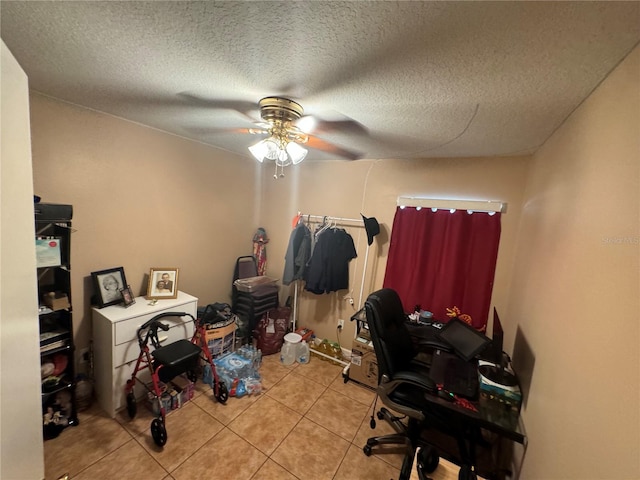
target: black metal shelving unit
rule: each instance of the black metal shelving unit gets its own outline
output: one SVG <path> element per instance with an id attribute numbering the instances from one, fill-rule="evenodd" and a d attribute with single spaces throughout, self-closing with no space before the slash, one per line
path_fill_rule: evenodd
<path id="1" fill-rule="evenodd" d="M 42 405 L 43 435 L 45 439 L 56 438 L 65 427 L 78 425 L 75 387 L 75 375 L 73 329 L 73 316 L 71 300 L 71 275 L 70 254 L 72 226 L 72 205 L 65 205 L 36 203 L 34 207 L 36 240 L 39 311 L 40 343 L 42 379 Z"/>

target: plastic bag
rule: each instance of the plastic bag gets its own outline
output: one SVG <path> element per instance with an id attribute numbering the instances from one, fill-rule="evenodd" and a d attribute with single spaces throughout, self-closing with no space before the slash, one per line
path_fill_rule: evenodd
<path id="1" fill-rule="evenodd" d="M 278 307 L 267 312 L 260 320 L 254 331 L 254 337 L 257 338 L 258 347 L 262 352 L 263 355 L 270 355 L 279 352 L 284 342 L 284 337 L 288 330 L 291 311 L 290 307 Z"/>

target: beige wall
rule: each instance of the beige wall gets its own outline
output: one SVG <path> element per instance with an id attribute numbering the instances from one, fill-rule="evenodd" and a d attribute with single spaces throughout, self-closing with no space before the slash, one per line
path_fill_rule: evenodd
<path id="1" fill-rule="evenodd" d="M 28 78 L 4 43 L 0 41 L 1 55 L 1 74 L 0 185 L 0 215 L 1 221 L 0 248 L 0 372 L 0 479 L 44 479 L 44 465 L 42 432 L 39 333 L 38 313 L 37 309 L 36 264 L 34 238 L 32 172 L 30 142 Z"/>
<path id="2" fill-rule="evenodd" d="M 146 292 L 146 281 L 150 267 L 179 267 L 179 289 L 198 297 L 201 305 L 216 301 L 230 302 L 231 285 L 235 258 L 252 253 L 252 239 L 256 226 L 254 196 L 259 195 L 259 179 L 253 163 L 233 155 L 107 115 L 65 104 L 33 93 L 31 100 L 33 143 L 34 189 L 44 202 L 73 204 L 74 208 L 71 263 L 74 319 L 77 346 L 81 348 L 88 346 L 91 333 L 90 300 L 93 289 L 90 275 L 92 271 L 122 266 L 128 282 L 138 295 Z"/>
<path id="3" fill-rule="evenodd" d="M 299 297 L 299 325 L 312 328 L 320 337 L 336 340 L 336 324 L 339 317 L 347 320 L 341 340 L 349 348 L 355 326 L 349 319 L 370 292 L 381 287 L 383 282 L 391 229 L 396 208 L 397 197 L 401 195 L 456 199 L 499 200 L 508 203 L 508 212 L 502 218 L 502 231 L 493 301 L 499 310 L 506 309 L 509 281 L 526 172 L 527 157 L 507 158 L 442 159 L 381 161 L 361 160 L 352 162 L 332 161 L 305 163 L 285 169 L 285 178 L 274 180 L 270 168 L 264 171 L 264 200 L 260 217 L 270 237 L 268 248 L 268 274 L 282 279 L 285 252 L 291 231 L 291 220 L 298 211 L 310 214 L 359 219 L 361 213 L 368 217 L 376 217 L 381 226 L 381 234 L 376 237 L 369 251 L 364 287 L 360 296 L 367 240 L 364 228 L 346 227 L 354 239 L 359 258 L 352 260 L 350 283 L 356 306 L 352 307 L 344 298 L 348 291 L 319 295 L 303 292 Z M 285 287 L 281 298 L 285 299 L 290 289 Z"/>
<path id="4" fill-rule="evenodd" d="M 638 317 L 640 306 L 640 50 L 636 48 L 539 151 L 534 157 L 528 179 L 508 312 L 510 335 L 517 325 L 535 357 L 530 394 L 523 415 L 530 441 L 522 479 L 640 479 L 640 333 Z"/>

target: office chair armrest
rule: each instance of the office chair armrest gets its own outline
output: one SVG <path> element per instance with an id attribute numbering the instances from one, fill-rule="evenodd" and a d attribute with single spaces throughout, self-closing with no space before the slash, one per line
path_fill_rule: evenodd
<path id="1" fill-rule="evenodd" d="M 428 392 L 433 392 L 437 390 L 435 382 L 428 376 L 416 372 L 408 371 L 402 371 L 396 373 L 390 382 L 390 387 L 394 388 L 401 383 L 409 383 L 423 389 Z"/>

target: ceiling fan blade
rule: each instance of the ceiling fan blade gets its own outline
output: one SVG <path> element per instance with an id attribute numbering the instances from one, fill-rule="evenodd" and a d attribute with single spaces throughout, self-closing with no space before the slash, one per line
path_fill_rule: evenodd
<path id="1" fill-rule="evenodd" d="M 304 145 L 310 148 L 316 149 L 328 153 L 333 154 L 346 159 L 351 160 L 356 160 L 361 158 L 361 154 L 351 151 L 347 150 L 325 141 L 317 137 L 309 135 L 307 141 Z"/>
<path id="2" fill-rule="evenodd" d="M 240 100 L 211 99 L 202 97 L 188 92 L 182 92 L 176 95 L 194 104 L 203 107 L 218 109 L 234 110 L 243 115 L 252 122 L 260 121 L 258 108 L 256 102 Z"/>
<path id="3" fill-rule="evenodd" d="M 209 134 L 213 135 L 218 134 L 251 134 L 264 135 L 268 134 L 268 131 L 260 127 L 252 128 L 218 128 L 196 127 L 189 127 L 184 129 L 192 133 L 199 134 Z"/>
<path id="4" fill-rule="evenodd" d="M 347 134 L 367 136 L 368 134 L 368 129 L 363 125 L 355 120 L 348 118 L 337 120 L 324 120 L 314 115 L 304 115 L 295 123 L 299 128 L 307 133 L 345 133 Z"/>

